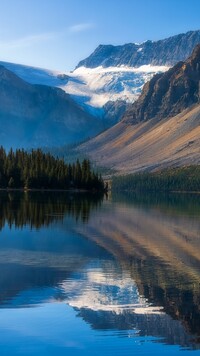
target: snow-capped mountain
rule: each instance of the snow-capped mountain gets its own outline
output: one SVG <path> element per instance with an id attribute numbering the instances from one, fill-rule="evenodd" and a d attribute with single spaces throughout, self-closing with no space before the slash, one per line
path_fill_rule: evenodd
<path id="1" fill-rule="evenodd" d="M 149 81 L 155 74 L 164 72 L 180 60 L 185 60 L 191 53 L 196 44 L 200 42 L 200 30 L 196 31 L 192 31 L 157 41 L 147 41 L 139 44 L 135 43 L 131 43 L 120 46 L 106 45 L 101 45 L 87 58 L 81 61 L 73 72 L 67 72 L 55 71 L 16 64 L 4 62 L 0 62 L 0 64 L 12 71 L 24 80 L 31 84 L 40 84 L 62 88 L 66 93 L 70 94 L 75 101 L 90 113 L 100 119 L 104 119 L 104 127 L 106 128 L 114 124 L 120 119 L 127 108 L 127 104 L 133 103 L 139 96 L 145 83 Z"/>

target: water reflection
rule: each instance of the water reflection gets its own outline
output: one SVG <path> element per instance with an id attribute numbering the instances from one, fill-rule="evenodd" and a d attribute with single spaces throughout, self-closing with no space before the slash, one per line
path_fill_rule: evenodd
<path id="1" fill-rule="evenodd" d="M 10 227 L 14 226 L 18 228 L 28 224 L 32 227 L 40 228 L 42 226 L 47 226 L 56 220 L 62 220 L 64 214 L 70 215 L 77 220 L 81 219 L 84 223 L 88 221 L 90 213 L 90 210 L 98 207 L 101 203 L 103 199 L 103 195 L 85 193 L 73 194 L 61 192 L 28 192 L 24 193 L 20 192 L 1 192 L 0 201 L 0 230 L 4 227 L 6 222 Z"/>
<path id="2" fill-rule="evenodd" d="M 200 203 L 198 196 L 176 195 L 155 197 L 150 196 L 140 197 L 134 195 L 130 197 L 114 197 L 112 202 L 108 202 L 104 205 L 104 209 L 90 221 L 86 229 L 81 228 L 90 239 L 103 247 L 117 258 L 123 271 L 127 271 L 137 286 L 138 292 L 149 304 L 162 311 L 174 321 L 180 321 L 179 327 L 184 327 L 185 333 L 191 334 L 185 339 L 181 330 L 181 334 L 172 332 L 173 327 L 166 328 L 165 341 L 172 343 L 177 342 L 183 346 L 187 345 L 190 338 L 190 346 L 200 342 L 200 285 L 200 221 L 199 217 Z M 149 323 L 151 331 L 146 331 L 148 335 L 155 335 L 152 326 L 152 322 Z M 161 335 L 158 331 L 157 336 Z"/>
<path id="3" fill-rule="evenodd" d="M 157 342 L 194 349 L 200 347 L 200 234 L 200 222 L 199 218 L 200 206 L 199 198 L 195 196 L 177 195 L 153 197 L 123 196 L 115 196 L 111 199 L 102 202 L 102 197 L 80 195 L 46 194 L 11 194 L 3 193 L 1 197 L 0 210 L 1 231 L 0 236 L 0 308 L 18 308 L 35 306 L 47 303 L 64 303 L 73 308 L 80 320 L 84 320 L 94 330 L 109 331 L 115 335 L 129 339 L 133 338 L 152 337 Z"/>

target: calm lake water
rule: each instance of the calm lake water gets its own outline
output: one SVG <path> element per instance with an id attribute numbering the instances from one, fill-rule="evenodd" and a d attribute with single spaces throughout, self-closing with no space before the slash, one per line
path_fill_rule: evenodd
<path id="1" fill-rule="evenodd" d="M 186 194 L 162 196 L 139 195 L 125 196 L 115 195 L 107 199 L 100 197 L 59 193 L 11 193 L 1 192 L 0 201 L 0 355 L 123 355 L 200 355 L 200 196 Z"/>

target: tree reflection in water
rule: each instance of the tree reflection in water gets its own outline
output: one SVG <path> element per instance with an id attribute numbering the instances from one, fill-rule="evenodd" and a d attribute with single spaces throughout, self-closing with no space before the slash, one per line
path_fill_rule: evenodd
<path id="1" fill-rule="evenodd" d="M 62 220 L 65 214 L 74 217 L 75 220 L 82 220 L 83 222 L 87 222 L 89 218 L 91 210 L 98 207 L 102 202 L 103 198 L 103 194 L 76 193 L 71 193 L 61 192 L 26 192 L 25 193 L 19 192 L 1 192 L 0 207 L 0 230 L 4 227 L 6 222 L 11 228 L 13 225 L 18 228 L 28 224 L 32 227 L 39 228 L 43 226 L 47 226 L 56 220 Z"/>

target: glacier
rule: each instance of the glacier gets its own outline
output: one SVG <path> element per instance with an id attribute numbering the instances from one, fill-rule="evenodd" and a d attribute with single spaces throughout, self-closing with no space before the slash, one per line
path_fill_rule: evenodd
<path id="1" fill-rule="evenodd" d="M 155 74 L 166 71 L 170 68 L 167 66 L 157 66 L 148 64 L 138 67 L 131 67 L 122 65 L 115 67 L 106 67 L 101 66 L 93 68 L 79 67 L 73 71 L 69 72 L 64 72 L 56 70 L 51 70 L 6 62 L 1 61 L 0 64 L 13 72 L 21 78 L 31 84 L 41 84 L 60 88 L 70 95 L 75 101 L 89 112 L 98 117 L 102 117 L 104 114 L 104 105 L 108 102 L 114 102 L 120 100 L 122 100 L 128 103 L 133 103 L 139 96 L 145 83 L 151 79 Z"/>
<path id="2" fill-rule="evenodd" d="M 134 67 L 121 66 L 117 67 L 109 67 L 105 68 L 101 66 L 94 68 L 79 67 L 70 74 L 68 82 L 61 87 L 70 94 L 77 100 L 93 107 L 99 108 L 106 104 L 109 101 L 124 100 L 128 102 L 134 102 L 140 94 L 144 84 L 148 81 L 157 73 L 163 72 L 169 69 L 169 67 L 163 66 L 153 66 L 149 65 L 144 65 L 138 68 Z"/>

